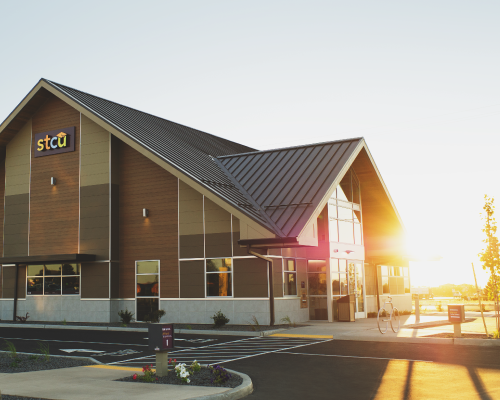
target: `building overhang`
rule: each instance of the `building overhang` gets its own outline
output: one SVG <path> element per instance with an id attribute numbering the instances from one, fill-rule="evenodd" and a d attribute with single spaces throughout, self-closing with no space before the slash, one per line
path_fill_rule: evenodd
<path id="1" fill-rule="evenodd" d="M 90 254 L 80 254 L 76 253 L 74 254 L 64 254 L 44 255 L 22 256 L 18 256 L 0 257 L 0 264 L 4 265 L 7 264 L 13 265 L 17 264 L 28 265 L 47 264 L 68 263 L 91 262 L 97 259 L 96 255 Z"/>
<path id="2" fill-rule="evenodd" d="M 280 248 L 303 247 L 313 247 L 311 246 L 305 246 L 299 243 L 298 237 L 280 237 L 276 238 L 269 238 L 247 239 L 243 239 L 238 241 L 239 246 L 248 246 L 251 248 L 266 248 L 270 249 L 275 248 Z"/>

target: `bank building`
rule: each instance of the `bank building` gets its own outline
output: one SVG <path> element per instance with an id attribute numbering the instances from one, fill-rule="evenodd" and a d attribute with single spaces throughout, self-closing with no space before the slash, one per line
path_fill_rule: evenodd
<path id="1" fill-rule="evenodd" d="M 1 201 L 0 316 L 3 321 L 29 313 L 30 321 L 118 322 L 118 310 L 131 310 L 139 322 L 150 312 L 160 308 L 166 311 L 164 321 L 183 323 L 212 323 L 210 317 L 220 310 L 235 324 L 246 324 L 255 316 L 261 325 L 287 317 L 296 322 L 338 319 L 338 300 L 348 298 L 355 318 L 366 318 L 390 294 L 399 310 L 411 310 L 409 263 L 404 250 L 404 228 L 399 214 L 363 137 L 260 151 L 42 78 L 0 125 L 0 153 Z"/>

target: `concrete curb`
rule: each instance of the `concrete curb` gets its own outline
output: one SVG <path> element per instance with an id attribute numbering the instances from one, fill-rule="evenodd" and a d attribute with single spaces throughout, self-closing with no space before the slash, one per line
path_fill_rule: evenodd
<path id="1" fill-rule="evenodd" d="M 409 343 L 418 344 L 439 344 L 471 346 L 500 346 L 500 340 L 488 339 L 451 338 L 434 338 L 416 337 L 412 338 L 400 337 L 393 337 L 381 338 L 378 340 L 366 337 L 364 338 L 342 337 L 334 337 L 334 340 L 364 341 L 375 342 Z"/>
<path id="2" fill-rule="evenodd" d="M 411 324 L 402 326 L 401 329 L 413 329 L 424 328 L 441 326 L 452 325 L 452 323 L 447 320 L 439 320 L 435 321 L 432 321 L 415 324 Z M 476 320 L 476 318 L 466 318 L 464 323 L 472 322 Z"/>
<path id="3" fill-rule="evenodd" d="M 135 328 L 117 327 L 95 326 L 56 325 L 42 324 L 27 324 L 23 325 L 13 324 L 0 324 L 0 327 L 11 328 L 27 328 L 50 329 L 86 330 L 113 331 L 136 332 L 148 332 L 148 328 Z M 279 329 L 264 331 L 256 331 L 252 332 L 248 331 L 226 331 L 182 329 L 175 329 L 174 332 L 178 334 L 218 335 L 237 336 L 251 336 L 249 337 L 268 336 L 286 330 L 284 329 Z"/>
<path id="4" fill-rule="evenodd" d="M 249 376 L 243 373 L 228 369 L 226 369 L 229 373 L 241 376 L 243 380 L 242 384 L 228 391 L 222 393 L 191 398 L 190 400 L 235 400 L 240 399 L 252 393 L 253 391 L 253 384 Z"/>
<path id="5" fill-rule="evenodd" d="M 91 357 L 79 356 L 71 356 L 59 355 L 55 355 L 49 354 L 50 357 L 63 358 L 81 359 L 90 360 L 100 365 L 107 365 Z M 17 352 L 17 354 L 32 355 L 42 356 L 41 355 L 40 353 L 31 353 L 21 352 Z M 10 351 L 4 351 L 0 350 L 0 353 L 10 353 Z"/>

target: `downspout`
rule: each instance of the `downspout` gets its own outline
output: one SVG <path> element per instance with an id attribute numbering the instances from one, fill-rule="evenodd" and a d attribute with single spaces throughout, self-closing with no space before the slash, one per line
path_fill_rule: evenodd
<path id="1" fill-rule="evenodd" d="M 256 257 L 264 260 L 268 263 L 269 285 L 269 297 L 270 305 L 269 303 L 270 311 L 270 326 L 274 326 L 275 318 L 274 303 L 273 272 L 273 268 L 272 259 L 264 256 L 251 250 L 250 249 L 250 245 L 247 245 L 247 252 L 252 255 Z"/>
<path id="2" fill-rule="evenodd" d="M 17 312 L 18 289 L 19 273 L 19 264 L 16 263 L 15 266 L 15 278 L 14 297 L 13 317 L 13 322 L 17 321 L 16 320 Z"/>

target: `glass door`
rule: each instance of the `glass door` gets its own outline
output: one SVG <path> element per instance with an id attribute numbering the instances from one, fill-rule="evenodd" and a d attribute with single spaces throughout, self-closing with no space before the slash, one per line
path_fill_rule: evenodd
<path id="1" fill-rule="evenodd" d="M 349 292 L 356 295 L 356 311 L 355 318 L 366 318 L 365 307 L 364 278 L 363 263 L 358 261 L 350 261 L 348 266 L 348 270 Z"/>

